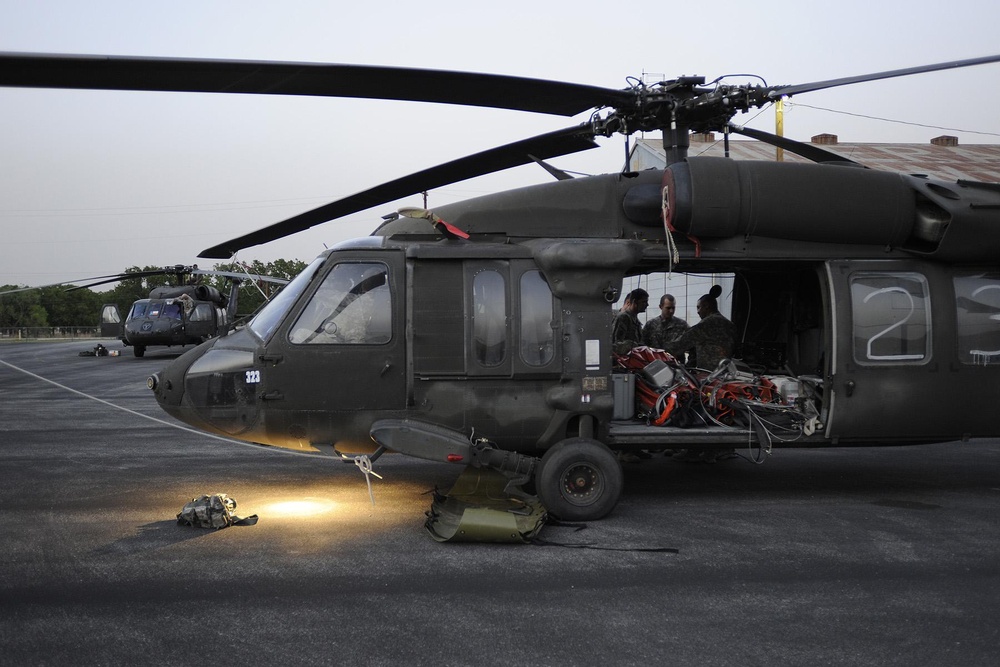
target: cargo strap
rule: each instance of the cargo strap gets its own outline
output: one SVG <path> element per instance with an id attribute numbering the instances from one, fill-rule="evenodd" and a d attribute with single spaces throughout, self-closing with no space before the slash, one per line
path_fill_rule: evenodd
<path id="1" fill-rule="evenodd" d="M 567 548 L 630 552 L 664 553 L 679 554 L 679 549 L 672 547 L 631 547 L 627 546 L 613 547 L 596 544 L 586 543 L 578 543 L 558 542 L 542 539 L 537 537 L 532 540 L 532 544 L 539 546 L 554 546 Z"/>

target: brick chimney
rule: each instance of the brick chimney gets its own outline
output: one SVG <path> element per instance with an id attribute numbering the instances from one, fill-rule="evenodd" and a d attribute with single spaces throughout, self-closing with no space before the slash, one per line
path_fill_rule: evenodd
<path id="1" fill-rule="evenodd" d="M 956 136 L 947 135 L 943 135 L 931 139 L 931 144 L 938 146 L 949 146 L 951 147 L 958 146 L 959 142 Z"/>
<path id="2" fill-rule="evenodd" d="M 823 134 L 816 135 L 811 138 L 811 142 L 815 144 L 826 145 L 838 145 L 838 135 L 825 133 Z"/>
<path id="3" fill-rule="evenodd" d="M 690 142 L 695 143 L 713 143 L 716 141 L 714 133 L 710 132 L 705 132 L 703 133 L 692 133 L 690 136 Z"/>

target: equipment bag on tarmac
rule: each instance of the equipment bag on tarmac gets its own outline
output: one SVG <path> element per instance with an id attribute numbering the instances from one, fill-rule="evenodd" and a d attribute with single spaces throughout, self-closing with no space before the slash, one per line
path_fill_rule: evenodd
<path id="1" fill-rule="evenodd" d="M 512 495 L 505 490 L 511 479 L 500 473 L 484 468 L 474 468 L 470 466 L 463 471 L 448 494 L 443 495 L 435 491 L 431 508 L 427 513 L 425 528 L 436 541 L 445 542 L 530 543 L 545 524 L 547 515 L 545 508 L 536 497 L 527 495 Z"/>
<path id="2" fill-rule="evenodd" d="M 185 504 L 181 512 L 177 514 L 177 524 L 182 525 L 218 529 L 224 528 L 232 525 L 256 525 L 258 518 L 256 514 L 242 519 L 234 514 L 237 504 L 236 500 L 227 496 L 226 494 L 217 493 L 209 495 L 203 495 Z"/>

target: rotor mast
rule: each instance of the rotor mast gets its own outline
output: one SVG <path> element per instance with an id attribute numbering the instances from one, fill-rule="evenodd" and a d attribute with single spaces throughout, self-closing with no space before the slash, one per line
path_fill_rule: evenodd
<path id="1" fill-rule="evenodd" d="M 676 118 L 671 120 L 670 126 L 662 129 L 663 145 L 667 165 L 683 162 L 687 158 L 690 141 L 690 127 L 685 123 L 677 123 Z"/>

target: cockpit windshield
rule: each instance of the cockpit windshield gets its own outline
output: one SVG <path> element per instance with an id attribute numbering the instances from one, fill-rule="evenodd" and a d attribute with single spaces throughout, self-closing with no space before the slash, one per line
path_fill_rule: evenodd
<path id="1" fill-rule="evenodd" d="M 308 285 L 312 277 L 325 260 L 324 255 L 316 259 L 266 304 L 248 324 L 249 329 L 262 340 L 267 340 L 291 307 Z"/>
<path id="2" fill-rule="evenodd" d="M 141 300 L 134 303 L 130 312 L 128 319 L 146 318 L 151 319 L 160 318 L 181 320 L 181 304 L 171 298 L 167 300 Z"/>
<path id="3" fill-rule="evenodd" d="M 141 300 L 134 303 L 127 319 L 139 318 L 145 316 L 147 310 L 149 306 L 149 302 L 145 300 Z"/>

